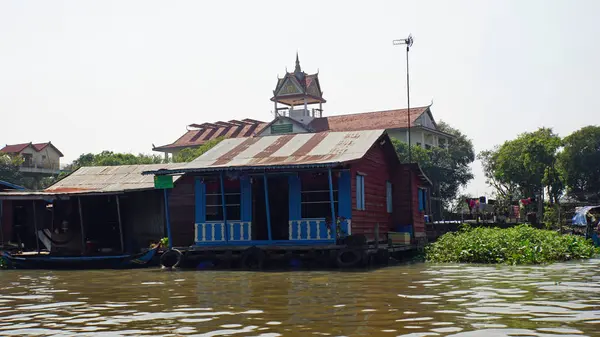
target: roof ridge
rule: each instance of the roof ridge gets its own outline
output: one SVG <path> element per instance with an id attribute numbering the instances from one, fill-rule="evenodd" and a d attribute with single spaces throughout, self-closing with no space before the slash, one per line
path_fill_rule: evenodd
<path id="1" fill-rule="evenodd" d="M 391 112 L 404 110 L 408 110 L 408 108 L 399 108 L 401 109 L 396 109 L 382 110 L 376 111 L 360 112 L 347 114 L 337 115 L 333 115 L 325 117 L 319 117 L 322 118 L 338 117 L 351 116 L 366 114 L 377 113 Z M 428 108 L 431 106 L 427 105 L 429 106 L 411 107 L 410 109 L 411 111 L 417 109 L 421 109 Z"/>

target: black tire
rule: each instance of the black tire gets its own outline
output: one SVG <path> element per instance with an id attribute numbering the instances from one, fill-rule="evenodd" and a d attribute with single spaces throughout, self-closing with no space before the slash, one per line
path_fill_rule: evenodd
<path id="1" fill-rule="evenodd" d="M 162 267 L 169 268 L 176 268 L 181 262 L 182 258 L 182 254 L 179 250 L 175 249 L 169 249 L 161 255 L 160 259 L 160 263 Z"/>
<path id="2" fill-rule="evenodd" d="M 361 265 L 363 261 L 363 255 L 364 255 L 362 251 L 357 249 L 346 248 L 340 250 L 337 255 L 336 259 L 336 263 L 338 268 L 353 268 L 357 267 Z"/>
<path id="3" fill-rule="evenodd" d="M 262 270 L 264 265 L 265 255 L 264 251 L 256 247 L 250 247 L 242 253 L 241 263 L 242 267 L 249 270 Z"/>

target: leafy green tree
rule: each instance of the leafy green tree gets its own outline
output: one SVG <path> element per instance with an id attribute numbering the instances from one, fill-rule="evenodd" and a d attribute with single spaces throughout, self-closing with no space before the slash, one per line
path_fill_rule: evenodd
<path id="1" fill-rule="evenodd" d="M 443 121 L 438 124 L 438 130 L 451 134 L 455 137 L 450 140 L 445 148 L 434 147 L 430 149 L 426 149 L 415 145 L 411 146 L 411 152 L 412 162 L 419 163 L 425 174 L 431 179 L 434 186 L 434 195 L 440 199 L 445 207 L 448 208 L 456 197 L 461 187 L 465 186 L 473 177 L 472 171 L 470 165 L 475 160 L 475 154 L 471 140 L 458 130 L 451 127 Z M 394 139 L 393 144 L 401 162 L 408 163 L 408 144 L 398 140 Z"/>
<path id="2" fill-rule="evenodd" d="M 20 156 L 0 155 L 0 179 L 18 185 L 22 185 L 24 181 L 24 178 L 20 172 L 18 167 L 22 164 L 23 160 Z"/>
<path id="3" fill-rule="evenodd" d="M 516 195 L 523 197 L 538 195 L 543 200 L 545 192 L 550 196 L 550 203 L 557 202 L 564 189 L 560 172 L 557 166 L 557 152 L 562 143 L 562 139 L 549 128 L 541 128 L 536 131 L 522 134 L 515 139 L 508 141 L 492 150 L 481 152 L 478 157 L 482 161 L 486 178 L 489 184 L 495 188 L 498 195 L 511 199 Z"/>
<path id="4" fill-rule="evenodd" d="M 568 194 L 580 201 L 592 201 L 597 202 L 600 198 L 600 126 L 586 126 L 568 136 L 564 139 L 564 150 L 558 155 L 559 165 L 563 174 Z"/>
<path id="5" fill-rule="evenodd" d="M 199 157 L 206 152 L 211 149 L 222 141 L 225 137 L 220 137 L 209 141 L 198 147 L 192 148 L 186 148 L 175 154 L 174 158 L 174 162 L 189 162 Z"/>
<path id="6" fill-rule="evenodd" d="M 128 153 L 115 153 L 111 151 L 103 151 L 102 153 L 96 154 L 89 153 L 81 155 L 69 165 L 65 169 L 65 171 L 73 171 L 83 166 L 109 166 L 130 165 L 153 164 L 159 164 L 165 162 L 161 155 L 152 155 L 140 154 L 136 155 Z"/>

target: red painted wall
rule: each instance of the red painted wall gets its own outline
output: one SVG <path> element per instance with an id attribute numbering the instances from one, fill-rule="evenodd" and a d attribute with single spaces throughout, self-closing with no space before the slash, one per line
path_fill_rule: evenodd
<path id="1" fill-rule="evenodd" d="M 364 157 L 359 161 L 351 165 L 352 201 L 352 234 L 364 234 L 370 238 L 374 237 L 375 225 L 379 224 L 380 233 L 386 233 L 392 225 L 392 214 L 387 212 L 386 189 L 386 183 L 390 178 L 390 166 L 393 165 L 392 160 L 385 152 L 383 146 L 377 145 L 370 149 Z M 365 210 L 356 210 L 356 177 L 357 173 L 361 173 L 365 174 L 364 182 L 365 186 Z"/>
<path id="2" fill-rule="evenodd" d="M 410 172 L 409 166 L 401 165 L 395 180 L 395 185 L 393 200 L 394 200 L 395 220 L 397 224 L 401 226 L 408 225 L 412 222 L 414 224 L 413 229 L 416 237 L 425 235 L 425 223 L 424 219 L 425 211 L 419 211 L 418 191 L 419 187 L 427 187 L 417 174 L 417 172 Z M 411 220 L 409 203 L 412 199 L 412 221 Z M 412 187 L 407 183 L 408 179 L 412 179 Z M 427 199 L 425 204 L 429 205 L 429 199 Z M 412 197 L 410 198 L 410 192 L 412 192 Z M 391 229 L 396 231 L 396 228 Z"/>

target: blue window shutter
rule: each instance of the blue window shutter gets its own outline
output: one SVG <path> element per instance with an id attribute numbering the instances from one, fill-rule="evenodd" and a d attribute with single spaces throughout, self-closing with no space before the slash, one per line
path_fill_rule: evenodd
<path id="1" fill-rule="evenodd" d="M 392 207 L 393 209 L 392 202 L 392 183 L 388 181 L 387 181 L 385 185 L 386 187 L 386 193 L 387 209 L 388 213 L 392 213 Z"/>
<path id="2" fill-rule="evenodd" d="M 361 176 L 361 186 L 362 204 L 362 209 L 365 210 L 366 210 L 366 204 L 365 187 L 365 176 Z"/>
<path id="3" fill-rule="evenodd" d="M 296 175 L 291 175 L 288 177 L 289 195 L 289 220 L 301 220 L 301 184 L 300 177 Z"/>
<path id="4" fill-rule="evenodd" d="M 364 176 L 357 174 L 356 177 L 356 208 L 359 210 L 365 210 L 365 193 L 364 180 Z"/>
<path id="5" fill-rule="evenodd" d="M 419 207 L 419 211 L 423 211 L 424 209 L 424 204 L 423 191 L 422 189 L 418 189 L 418 193 Z"/>
<path id="6" fill-rule="evenodd" d="M 195 223 L 202 223 L 206 222 L 206 186 L 200 178 L 196 178 L 195 181 Z"/>

